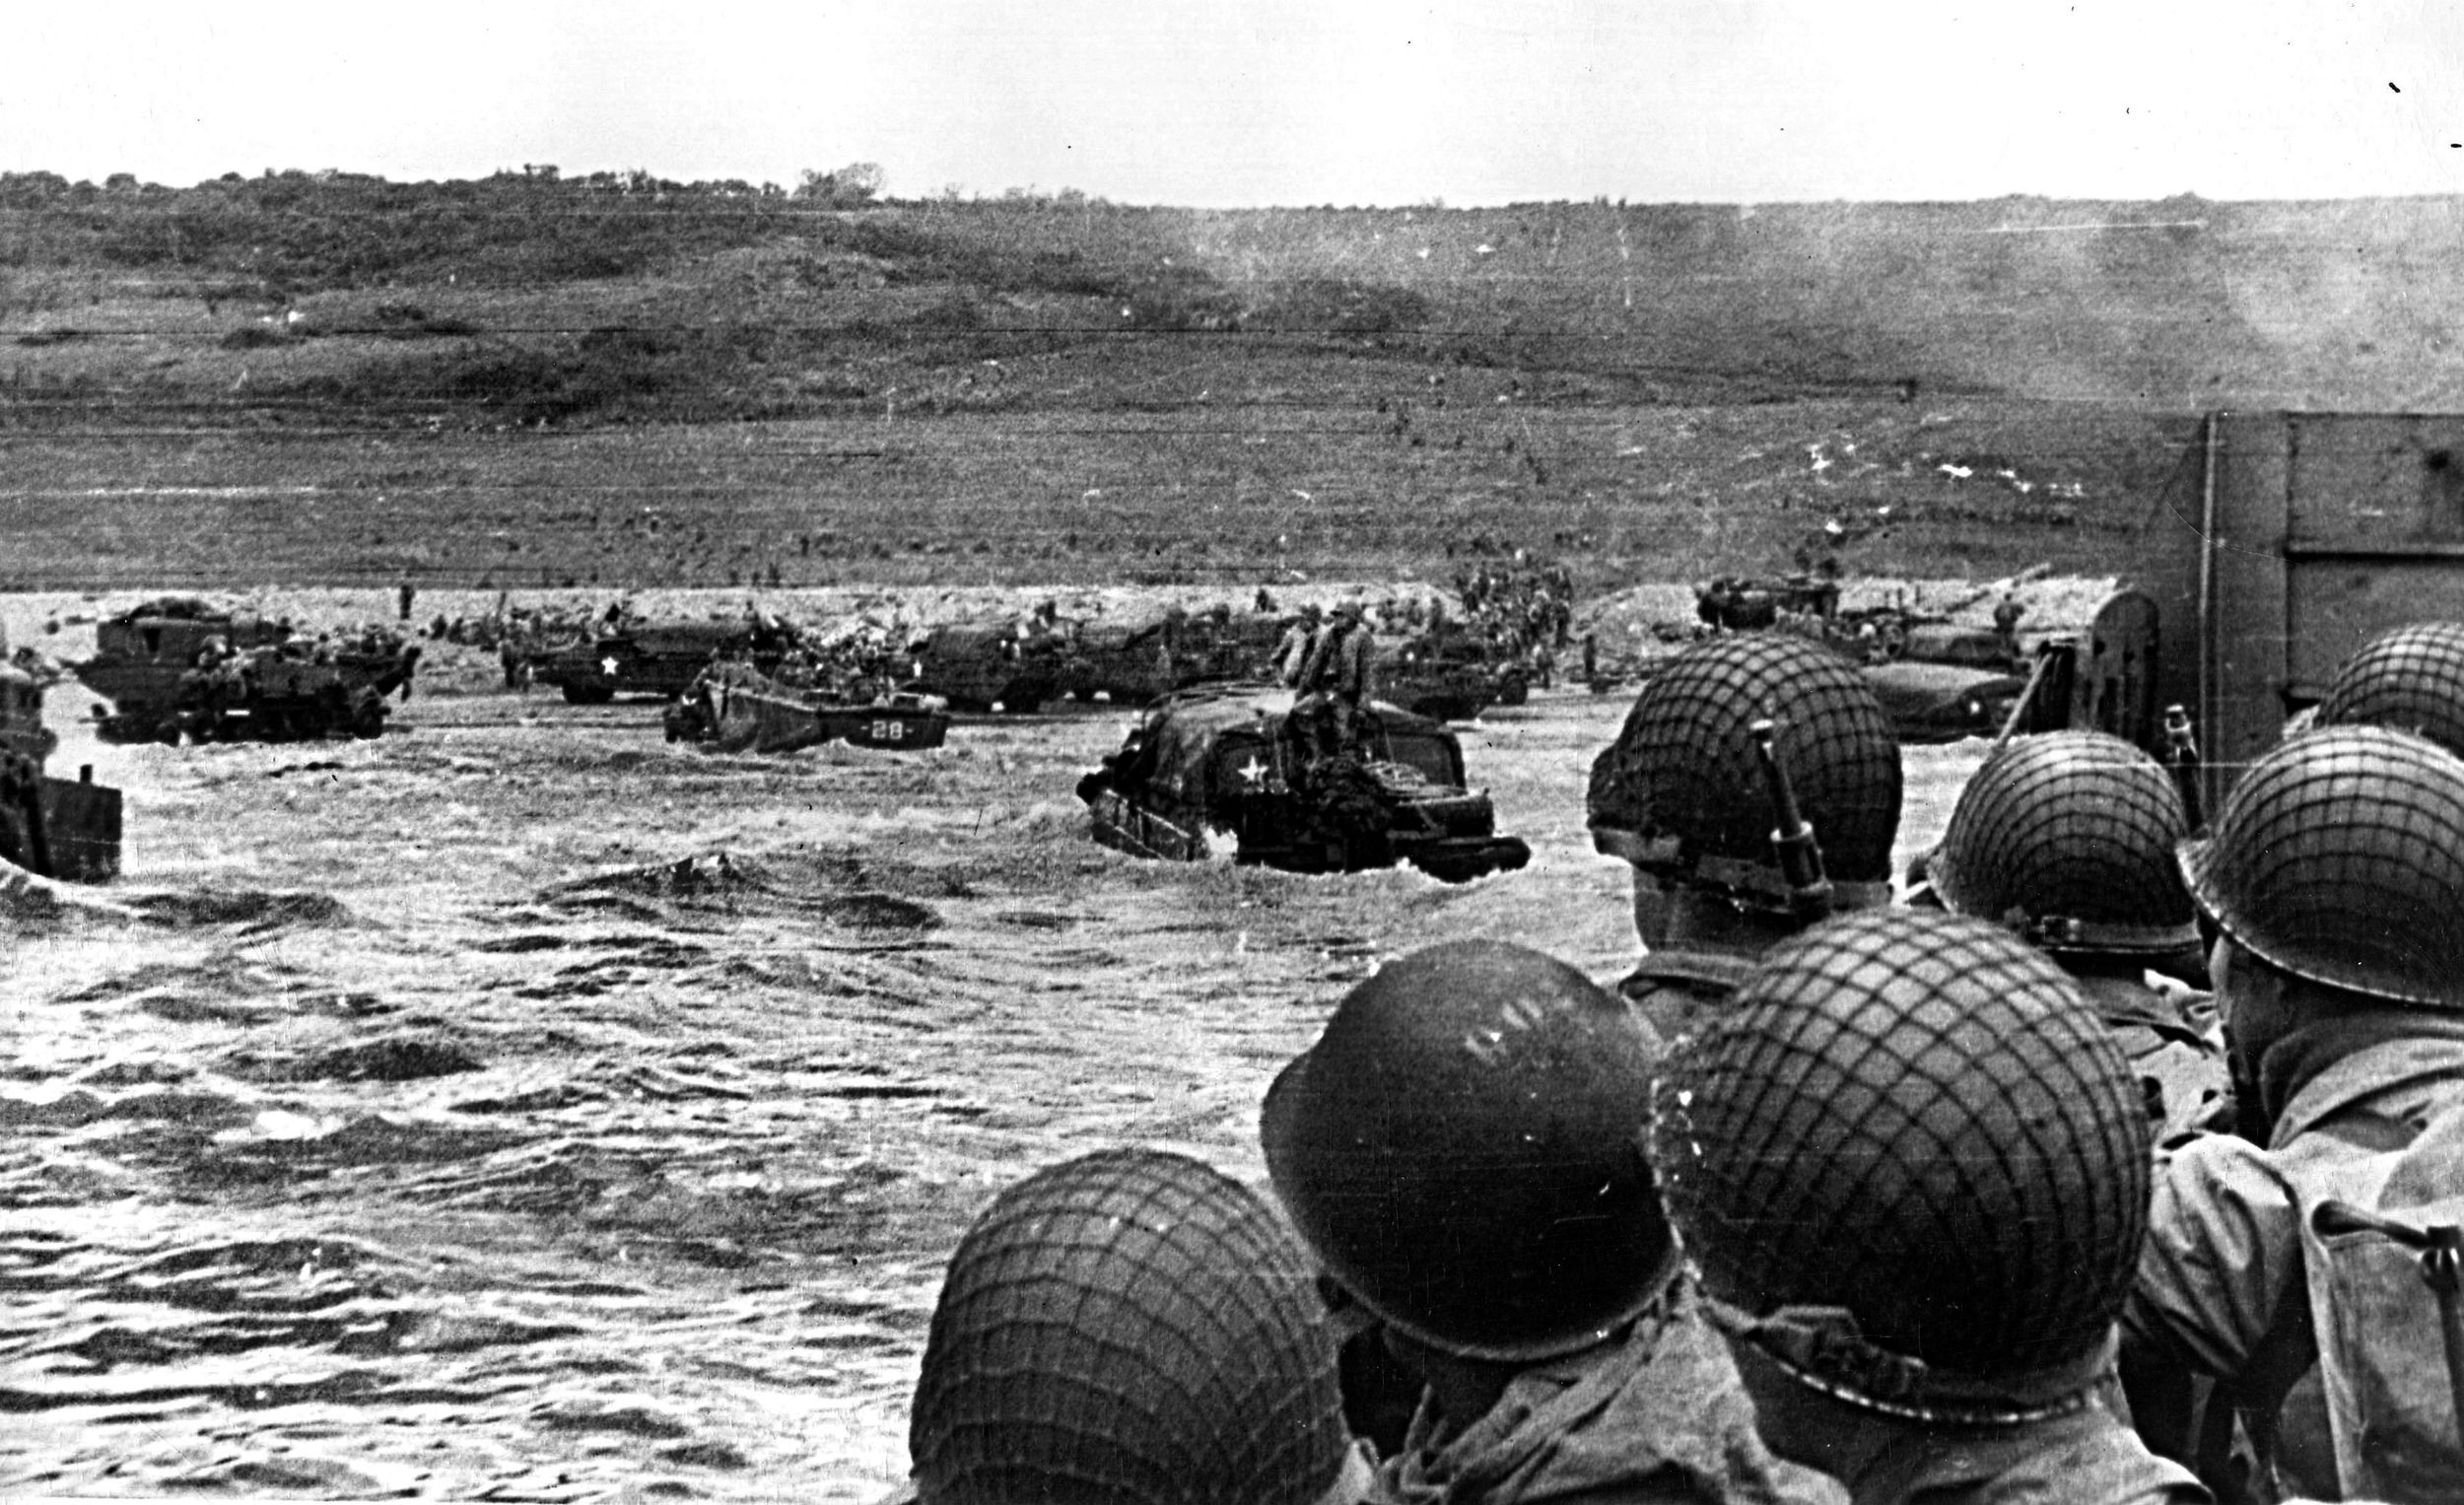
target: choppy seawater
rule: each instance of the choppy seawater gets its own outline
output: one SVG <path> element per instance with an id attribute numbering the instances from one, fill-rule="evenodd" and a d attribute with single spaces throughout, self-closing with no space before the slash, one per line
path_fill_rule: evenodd
<path id="1" fill-rule="evenodd" d="M 905 1406 L 945 1257 L 992 1193 L 1035 1167 L 1116 1142 L 1177 1148 L 1256 1180 L 1255 1111 L 1275 1068 L 1314 1038 L 1336 996 L 1382 958 L 1462 934 L 1522 939 L 1612 980 L 1632 953 L 1624 870 L 1592 855 L 1582 830 L 1583 774 L 1625 703 L 1565 694 L 1466 732 L 1472 777 L 1538 854 L 1527 872 L 1450 889 L 1408 871 L 1331 878 L 1138 862 L 1089 844 L 1071 784 L 1123 731 L 1121 715 L 958 728 L 940 752 L 896 756 L 824 749 L 784 759 L 711 758 L 662 744 L 650 706 L 591 712 L 501 696 L 413 702 L 376 743 L 65 749 L 128 791 L 128 869 L 105 916 L 27 902 L 0 918 L 0 1491 L 81 1495 L 193 1492 L 567 1500 L 660 1496 L 875 1498 L 906 1472 Z M 1974 749 L 1911 752 L 1910 846 L 1936 833 Z"/>

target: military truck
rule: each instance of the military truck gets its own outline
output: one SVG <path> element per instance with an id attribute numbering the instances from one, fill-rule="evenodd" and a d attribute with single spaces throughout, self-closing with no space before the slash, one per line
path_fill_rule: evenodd
<path id="1" fill-rule="evenodd" d="M 910 646 L 913 676 L 899 687 L 907 692 L 940 697 L 953 709 L 975 712 L 1032 712 L 1061 691 L 1066 679 L 1070 636 L 1055 618 L 986 619 L 936 626 Z"/>
<path id="2" fill-rule="evenodd" d="M 183 675 L 170 725 L 159 732 L 167 742 L 183 735 L 191 742 L 317 739 L 337 732 L 368 739 L 381 735 L 389 709 L 377 682 L 355 682 L 352 673 L 338 662 L 319 661 L 296 639 L 280 646 L 250 650 L 213 666 L 200 666 Z"/>
<path id="3" fill-rule="evenodd" d="M 1144 704 L 1173 691 L 1208 683 L 1272 679 L 1272 656 L 1288 619 L 1270 613 L 1235 612 L 1222 608 L 1195 613 L 1173 607 L 1140 615 L 1058 623 L 1067 634 L 1058 693 L 1083 700 L 1100 699 L 1127 705 Z"/>
<path id="4" fill-rule="evenodd" d="M 419 647 L 385 631 L 362 632 L 315 644 L 300 638 L 287 622 L 271 621 L 245 608 L 223 608 L 196 597 L 161 597 L 132 608 L 97 625 L 97 655 L 72 669 L 78 679 L 108 705 L 96 708 L 98 735 L 113 742 L 244 737 L 315 737 L 337 732 L 374 736 L 383 725 L 385 697 L 410 685 L 421 655 Z"/>
<path id="5" fill-rule="evenodd" d="M 779 683 L 747 663 L 725 662 L 707 670 L 663 718 L 668 741 L 704 745 L 716 751 L 784 752 L 834 741 L 889 751 L 924 750 L 943 745 L 951 718 L 938 699 L 900 692 L 868 700 L 841 699 L 822 689 L 801 689 Z"/>
<path id="6" fill-rule="evenodd" d="M 122 802 L 119 790 L 94 784 L 91 767 L 82 768 L 76 782 L 50 777 L 43 769 L 59 739 L 43 721 L 44 682 L 15 663 L 0 663 L 0 859 L 44 877 L 80 882 L 103 882 L 119 874 L 122 837 Z"/>
<path id="7" fill-rule="evenodd" d="M 1205 859 L 1226 840 L 1234 860 L 1307 873 L 1359 871 L 1406 861 L 1444 882 L 1458 882 L 1526 865 L 1531 852 L 1521 839 L 1497 836 L 1491 799 L 1466 789 L 1462 743 L 1444 724 L 1388 704 L 1376 704 L 1363 718 L 1360 757 L 1310 758 L 1292 723 L 1292 698 L 1283 692 L 1237 685 L 1198 688 L 1166 697 L 1148 709 L 1119 750 L 1079 781 L 1077 793 L 1090 807 L 1094 840 L 1134 855 L 1179 860 Z"/>
<path id="8" fill-rule="evenodd" d="M 1379 688 L 1386 698 L 1416 714 L 1438 719 L 1468 721 L 1492 705 L 1520 705 L 1528 702 L 1529 672 L 1516 657 L 1479 634 L 1450 627 L 1421 633 L 1381 648 L 1378 669 Z"/>
<path id="9" fill-rule="evenodd" d="M 659 621 L 620 619 L 585 639 L 543 650 L 529 659 L 532 682 L 557 687 L 570 704 L 604 704 L 621 695 L 677 699 L 715 661 L 740 659 L 768 672 L 796 643 L 795 631 L 776 618 L 751 616 L 723 621 Z"/>

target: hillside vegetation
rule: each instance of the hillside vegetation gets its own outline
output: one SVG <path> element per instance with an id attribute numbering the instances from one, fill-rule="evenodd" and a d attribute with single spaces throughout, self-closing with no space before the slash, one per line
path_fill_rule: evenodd
<path id="1" fill-rule="evenodd" d="M 2197 413 L 2216 407 L 2444 408 L 2463 397 L 2450 348 L 2464 306 L 2442 266 L 2464 243 L 2464 200 L 1742 206 L 1558 204 L 1487 209 L 1183 211 L 1060 196 L 920 202 L 553 171 L 439 184 L 288 172 L 174 189 L 0 175 L 0 501 L 25 543 L 0 584 L 419 576 L 458 584 L 823 583 L 860 578 L 1012 581 L 1443 572 L 1447 556 L 1521 544 L 1579 556 L 1593 580 L 1782 567 L 1812 545 L 1879 573 L 1987 572 L 2033 562 L 2107 571 L 2168 485 Z"/>

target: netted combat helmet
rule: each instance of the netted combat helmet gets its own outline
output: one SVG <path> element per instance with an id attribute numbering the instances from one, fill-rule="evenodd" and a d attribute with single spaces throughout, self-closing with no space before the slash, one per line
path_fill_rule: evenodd
<path id="1" fill-rule="evenodd" d="M 1347 1456 L 1333 1341 L 1303 1250 L 1258 1196 L 1195 1160 L 1151 1150 L 1109 1150 L 1043 1170 L 999 1195 L 955 1252 L 928 1334 L 911 1419 L 911 1449 L 920 1505 L 1004 1505 L 1047 1500 L 1085 1505 L 1307 1505 L 1336 1481 Z"/>
<path id="2" fill-rule="evenodd" d="M 2131 743 L 2101 732 L 2077 729 L 2017 738 L 1997 749 L 1960 793 L 1942 843 L 1927 860 L 1931 883 L 1949 910 L 2008 926 L 2041 949 L 2061 954 L 2155 957 L 2176 954 L 2199 946 L 2195 910 L 2179 874 L 2173 848 L 2190 834 L 2182 799 L 2163 766 Z"/>
<path id="3" fill-rule="evenodd" d="M 1936 912 L 1881 910 L 1836 918 L 1775 947 L 1719 1021 L 1674 1048 L 1655 1086 L 1650 1140 L 1670 1213 L 1703 1271 L 1715 1318 L 1811 1386 L 1869 1408 L 1933 1423 L 2009 1424 L 2084 1407 L 2109 1360 L 2108 1338 L 2133 1277 L 2148 1220 L 2152 1166 L 2139 1088 L 2104 1023 L 2052 962 L 1999 926 Z"/>
<path id="4" fill-rule="evenodd" d="M 2464 623 L 2437 621 L 2406 625 L 2378 636 L 2344 662 L 2317 712 L 2314 726 L 2374 724 L 2415 732 L 2464 756 Z"/>
<path id="5" fill-rule="evenodd" d="M 1719 888 L 1750 906 L 1786 912 L 1792 897 L 1773 854 L 1774 803 L 1752 731 L 1757 720 L 1774 722 L 1774 750 L 1803 816 L 1814 830 L 1840 908 L 1858 908 L 1889 902 L 1890 856 L 1903 799 L 1899 749 L 1888 716 L 1856 668 L 1823 647 L 1791 635 L 1749 634 L 1707 639 L 1669 659 L 1638 698 L 1615 743 L 1598 757 L 1590 778 L 1589 816 L 1597 847 L 1663 880 Z"/>
<path id="6" fill-rule="evenodd" d="M 2183 844 L 2180 862 L 2197 904 L 2238 946 L 2283 972 L 2344 990 L 2403 1003 L 2464 1009 L 2464 762 L 2426 738 L 2378 726 L 2336 726 L 2303 733 L 2265 754 L 2235 785 L 2206 841 Z"/>
<path id="7" fill-rule="evenodd" d="M 1601 1342 L 1658 1299 L 1677 1262 L 1639 1142 L 1657 1041 L 1620 1001 L 1563 963 L 1510 943 L 1468 941 L 1433 946 L 1390 964 L 1345 995 L 1318 1043 L 1277 1076 L 1265 1105 L 1262 1140 L 1276 1192 L 1332 1276 L 1390 1326 L 1443 1352 L 1515 1362 L 1570 1352 Z"/>

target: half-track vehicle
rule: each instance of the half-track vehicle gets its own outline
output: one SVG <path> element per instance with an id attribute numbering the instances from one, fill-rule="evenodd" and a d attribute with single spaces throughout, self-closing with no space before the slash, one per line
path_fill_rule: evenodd
<path id="1" fill-rule="evenodd" d="M 1309 873 L 1366 870 L 1406 861 L 1444 882 L 1458 882 L 1526 865 L 1531 854 L 1525 841 L 1497 835 L 1490 797 L 1467 789 L 1461 741 L 1445 724 L 1381 702 L 1362 718 L 1359 758 L 1335 754 L 1312 760 L 1294 725 L 1291 696 L 1259 686 L 1201 687 L 1164 698 L 1148 709 L 1119 750 L 1079 781 L 1077 792 L 1090 807 L 1095 841 L 1135 855 L 1178 860 L 1203 860 L 1228 839 L 1233 860 Z"/>
<path id="2" fill-rule="evenodd" d="M 773 618 L 747 617 L 733 620 L 664 622 L 629 619 L 606 625 L 587 638 L 541 650 L 529 657 L 532 682 L 557 687 L 570 704 L 604 704 L 621 695 L 674 699 L 683 696 L 701 673 L 716 661 L 742 659 L 764 670 L 773 669 L 797 641 L 792 629 Z"/>
<path id="3" fill-rule="evenodd" d="M 76 782 L 51 777 L 43 769 L 59 738 L 43 721 L 44 679 L 14 663 L 0 662 L 0 859 L 44 877 L 81 882 L 102 882 L 118 875 L 122 838 L 122 800 L 119 790 L 93 783 L 91 767 L 83 768 Z"/>
<path id="4" fill-rule="evenodd" d="M 250 610 L 221 608 L 195 597 L 164 597 L 136 606 L 97 625 L 97 655 L 74 667 L 75 676 L 108 705 L 96 708 L 98 734 L 107 741 L 177 741 L 183 731 L 198 739 L 317 737 L 337 732 L 368 736 L 382 730 L 386 697 L 410 684 L 421 655 L 419 647 L 388 632 L 368 631 L 313 642 Z"/>
<path id="5" fill-rule="evenodd" d="M 822 688 L 800 688 L 777 682 L 748 663 L 726 662 L 710 667 L 664 716 L 667 740 L 704 745 L 716 751 L 778 753 L 839 740 L 860 747 L 897 751 L 920 750 L 942 746 L 951 720 L 941 701 L 902 691 L 867 700 L 844 699 Z"/>

